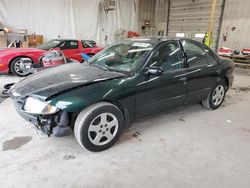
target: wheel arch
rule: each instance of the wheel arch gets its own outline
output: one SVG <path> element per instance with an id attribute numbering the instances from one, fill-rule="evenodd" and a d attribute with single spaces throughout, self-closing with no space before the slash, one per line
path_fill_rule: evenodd
<path id="1" fill-rule="evenodd" d="M 14 57 L 9 61 L 8 69 L 9 67 L 9 71 L 11 66 L 11 65 L 14 59 L 19 58 L 28 58 L 32 60 L 32 63 L 34 63 L 34 59 L 32 57 L 23 55 L 19 55 Z"/>
<path id="2" fill-rule="evenodd" d="M 89 107 L 90 106 L 91 106 L 97 103 L 106 102 L 111 104 L 115 106 L 121 111 L 124 118 L 124 124 L 126 128 L 129 124 L 130 124 L 131 120 L 128 110 L 125 106 L 125 105 L 120 102 L 116 100 L 109 99 L 107 100 L 101 100 L 92 102 L 85 106 L 84 104 L 85 107 L 74 112 L 73 111 L 69 111 L 66 109 L 62 109 L 64 110 L 71 114 L 72 114 L 77 117 L 81 112 L 82 111 Z"/>
<path id="3" fill-rule="evenodd" d="M 228 78 L 225 76 L 221 76 L 217 78 L 217 82 L 222 81 L 224 82 L 226 86 L 226 90 L 228 90 L 229 82 Z"/>
<path id="4" fill-rule="evenodd" d="M 225 76 L 221 78 L 225 83 L 226 85 L 226 90 L 228 90 L 229 86 L 229 78 L 228 80 L 227 76 Z"/>
<path id="5" fill-rule="evenodd" d="M 226 88 L 226 92 L 229 88 L 230 82 L 229 81 L 228 74 L 226 73 L 222 75 L 219 77 L 219 80 L 221 80 L 225 82 Z"/>
<path id="6" fill-rule="evenodd" d="M 102 101 L 98 101 L 101 102 L 106 102 L 110 103 L 114 105 L 118 108 L 120 108 L 118 109 L 122 112 L 124 119 L 124 124 L 126 128 L 130 123 L 130 118 L 129 113 L 126 107 L 120 102 L 116 100 L 104 100 Z"/>

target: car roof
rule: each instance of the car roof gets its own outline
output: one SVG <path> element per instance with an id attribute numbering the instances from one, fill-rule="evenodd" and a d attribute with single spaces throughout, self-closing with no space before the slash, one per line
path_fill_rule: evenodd
<path id="1" fill-rule="evenodd" d="M 65 39 L 59 38 L 57 39 L 52 39 L 52 40 L 65 41 L 80 41 L 77 39 Z"/>
<path id="2" fill-rule="evenodd" d="M 163 41 L 176 40 L 183 40 L 187 39 L 188 40 L 193 40 L 189 38 L 180 38 L 176 37 L 162 36 L 148 36 L 146 37 L 138 37 L 126 39 L 127 40 L 135 42 L 144 42 L 154 44 L 156 44 Z"/>
<path id="3" fill-rule="evenodd" d="M 156 44 L 160 42 L 172 40 L 191 40 L 195 41 L 193 39 L 187 38 L 182 37 L 182 38 L 175 37 L 163 36 L 147 36 L 145 37 L 137 37 L 125 39 L 125 40 L 129 41 L 138 42 L 143 42 L 147 43 Z M 73 39 L 64 39 L 61 38 L 57 39 L 53 39 L 51 40 L 66 41 L 85 41 L 87 40 Z"/>

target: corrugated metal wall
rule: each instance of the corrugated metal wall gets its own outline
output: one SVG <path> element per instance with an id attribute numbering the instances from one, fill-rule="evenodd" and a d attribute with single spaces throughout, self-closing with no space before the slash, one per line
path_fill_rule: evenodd
<path id="1" fill-rule="evenodd" d="M 176 33 L 185 33 L 187 38 L 188 37 L 193 38 L 196 33 L 205 33 L 208 29 L 208 24 L 210 16 L 211 8 L 211 0 L 171 0 L 170 4 L 169 25 L 168 35 L 171 36 L 176 36 Z M 216 48 L 216 44 L 218 41 L 218 34 L 220 26 L 220 21 L 222 10 L 223 0 L 217 0 L 216 8 L 215 17 L 213 25 L 213 38 L 214 44 L 213 42 L 212 48 L 214 49 Z"/>
<path id="2" fill-rule="evenodd" d="M 139 32 L 141 36 L 146 36 L 155 35 L 153 28 L 155 24 L 155 13 L 156 1 L 154 0 L 139 0 Z M 142 26 L 146 25 L 144 23 L 145 21 L 149 21 L 150 22 L 150 26 L 146 26 L 143 30 L 142 27 Z"/>
<path id="3" fill-rule="evenodd" d="M 143 22 L 145 21 L 149 21 L 154 22 L 155 18 L 155 9 L 156 1 L 154 0 L 140 0 L 139 3 L 139 21 Z"/>
<path id="4" fill-rule="evenodd" d="M 140 0 L 139 3 L 139 22 L 140 34 L 143 35 L 158 35 L 159 30 L 160 31 L 163 32 L 163 35 L 166 35 L 167 30 L 168 10 L 168 5 L 169 0 Z M 146 21 L 150 21 L 150 26 L 148 26 L 146 27 L 144 33 L 143 30 L 140 28 L 145 25 L 144 22 Z"/>
<path id="5" fill-rule="evenodd" d="M 219 43 L 219 47 L 228 47 L 233 49 L 234 50 L 240 50 L 245 47 L 249 47 L 250 48 L 250 15 L 249 17 L 250 11 L 249 13 L 250 7 L 250 0 L 226 0 L 221 30 Z M 227 35 L 225 42 L 223 39 L 223 34 Z"/>
<path id="6" fill-rule="evenodd" d="M 194 38 L 195 33 L 203 33 L 207 32 L 211 9 L 211 0 L 141 0 L 139 2 L 139 29 L 143 25 L 146 20 L 151 22 L 151 30 L 147 33 L 150 35 L 157 35 L 159 30 L 168 30 L 168 35 L 171 36 L 176 36 L 176 33 L 185 33 L 187 37 Z M 212 49 L 216 49 L 218 47 L 228 47 L 234 49 L 240 50 L 245 47 L 250 47 L 250 18 L 249 14 L 250 4 L 250 0 L 217 0 L 214 24 L 213 25 L 213 42 Z M 227 39 L 223 38 L 223 34 L 227 34 Z M 155 27 L 155 32 L 152 32 L 152 27 Z M 170 8 L 168 6 L 168 1 L 170 1 Z M 169 19 L 168 16 L 168 8 L 170 12 L 169 13 Z M 167 27 L 167 21 L 169 21 L 168 28 Z M 165 31 L 163 35 L 167 35 Z"/>
<path id="7" fill-rule="evenodd" d="M 160 31 L 162 35 L 166 35 L 167 33 L 168 14 L 169 10 L 169 0 L 156 0 L 156 8 L 155 19 L 156 33 L 159 34 Z"/>
<path id="8" fill-rule="evenodd" d="M 157 21 L 162 22 L 167 22 L 168 18 L 168 7 L 169 1 L 167 0 L 159 0 L 155 1 L 157 2 L 157 9 L 156 7 L 157 13 L 156 12 L 157 17 Z"/>

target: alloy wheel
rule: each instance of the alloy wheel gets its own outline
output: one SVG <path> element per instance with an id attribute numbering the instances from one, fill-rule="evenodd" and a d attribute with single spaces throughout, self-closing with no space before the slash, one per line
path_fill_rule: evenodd
<path id="1" fill-rule="evenodd" d="M 104 145 L 108 143 L 113 140 L 113 139 L 116 135 L 118 131 L 119 125 L 117 118 L 112 114 L 110 113 L 103 113 L 94 118 L 94 119 L 91 123 L 88 129 L 88 137 L 91 143 L 99 146 Z"/>
<path id="2" fill-rule="evenodd" d="M 22 70 L 20 64 L 21 64 L 20 60 L 18 61 L 14 64 L 14 66 L 15 72 L 19 75 L 23 76 L 27 75 L 27 71 Z"/>
<path id="3" fill-rule="evenodd" d="M 215 106 L 219 105 L 223 100 L 225 94 L 225 90 L 223 86 L 222 85 L 218 85 L 215 89 L 213 93 L 212 100 L 212 101 Z"/>

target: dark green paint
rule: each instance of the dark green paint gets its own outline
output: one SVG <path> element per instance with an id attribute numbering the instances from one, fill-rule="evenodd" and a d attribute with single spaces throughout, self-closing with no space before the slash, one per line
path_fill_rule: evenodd
<path id="1" fill-rule="evenodd" d="M 70 112 L 78 113 L 88 106 L 99 101 L 109 101 L 120 106 L 130 121 L 150 114 L 168 109 L 185 103 L 203 101 L 207 96 L 211 87 L 213 87 L 218 79 L 224 79 L 230 87 L 233 79 L 233 71 L 234 65 L 231 61 L 219 59 L 216 55 L 216 61 L 213 65 L 188 68 L 185 55 L 182 49 L 184 64 L 183 69 L 172 71 L 166 71 L 159 76 L 145 75 L 145 70 L 148 65 L 148 60 L 157 49 L 160 44 L 169 41 L 165 39 L 156 39 L 152 39 L 155 45 L 153 49 L 144 57 L 139 65 L 133 73 L 124 74 L 102 70 L 98 68 L 90 66 L 77 64 L 66 65 L 54 68 L 50 70 L 32 76 L 24 81 L 17 84 L 12 90 L 20 93 L 24 96 L 28 96 L 33 95 L 47 101 L 52 105 L 56 106 L 61 109 Z M 73 82 L 72 74 L 80 76 L 79 83 Z M 49 82 L 49 78 L 53 75 L 53 80 Z M 178 39 L 173 39 L 178 41 Z"/>

